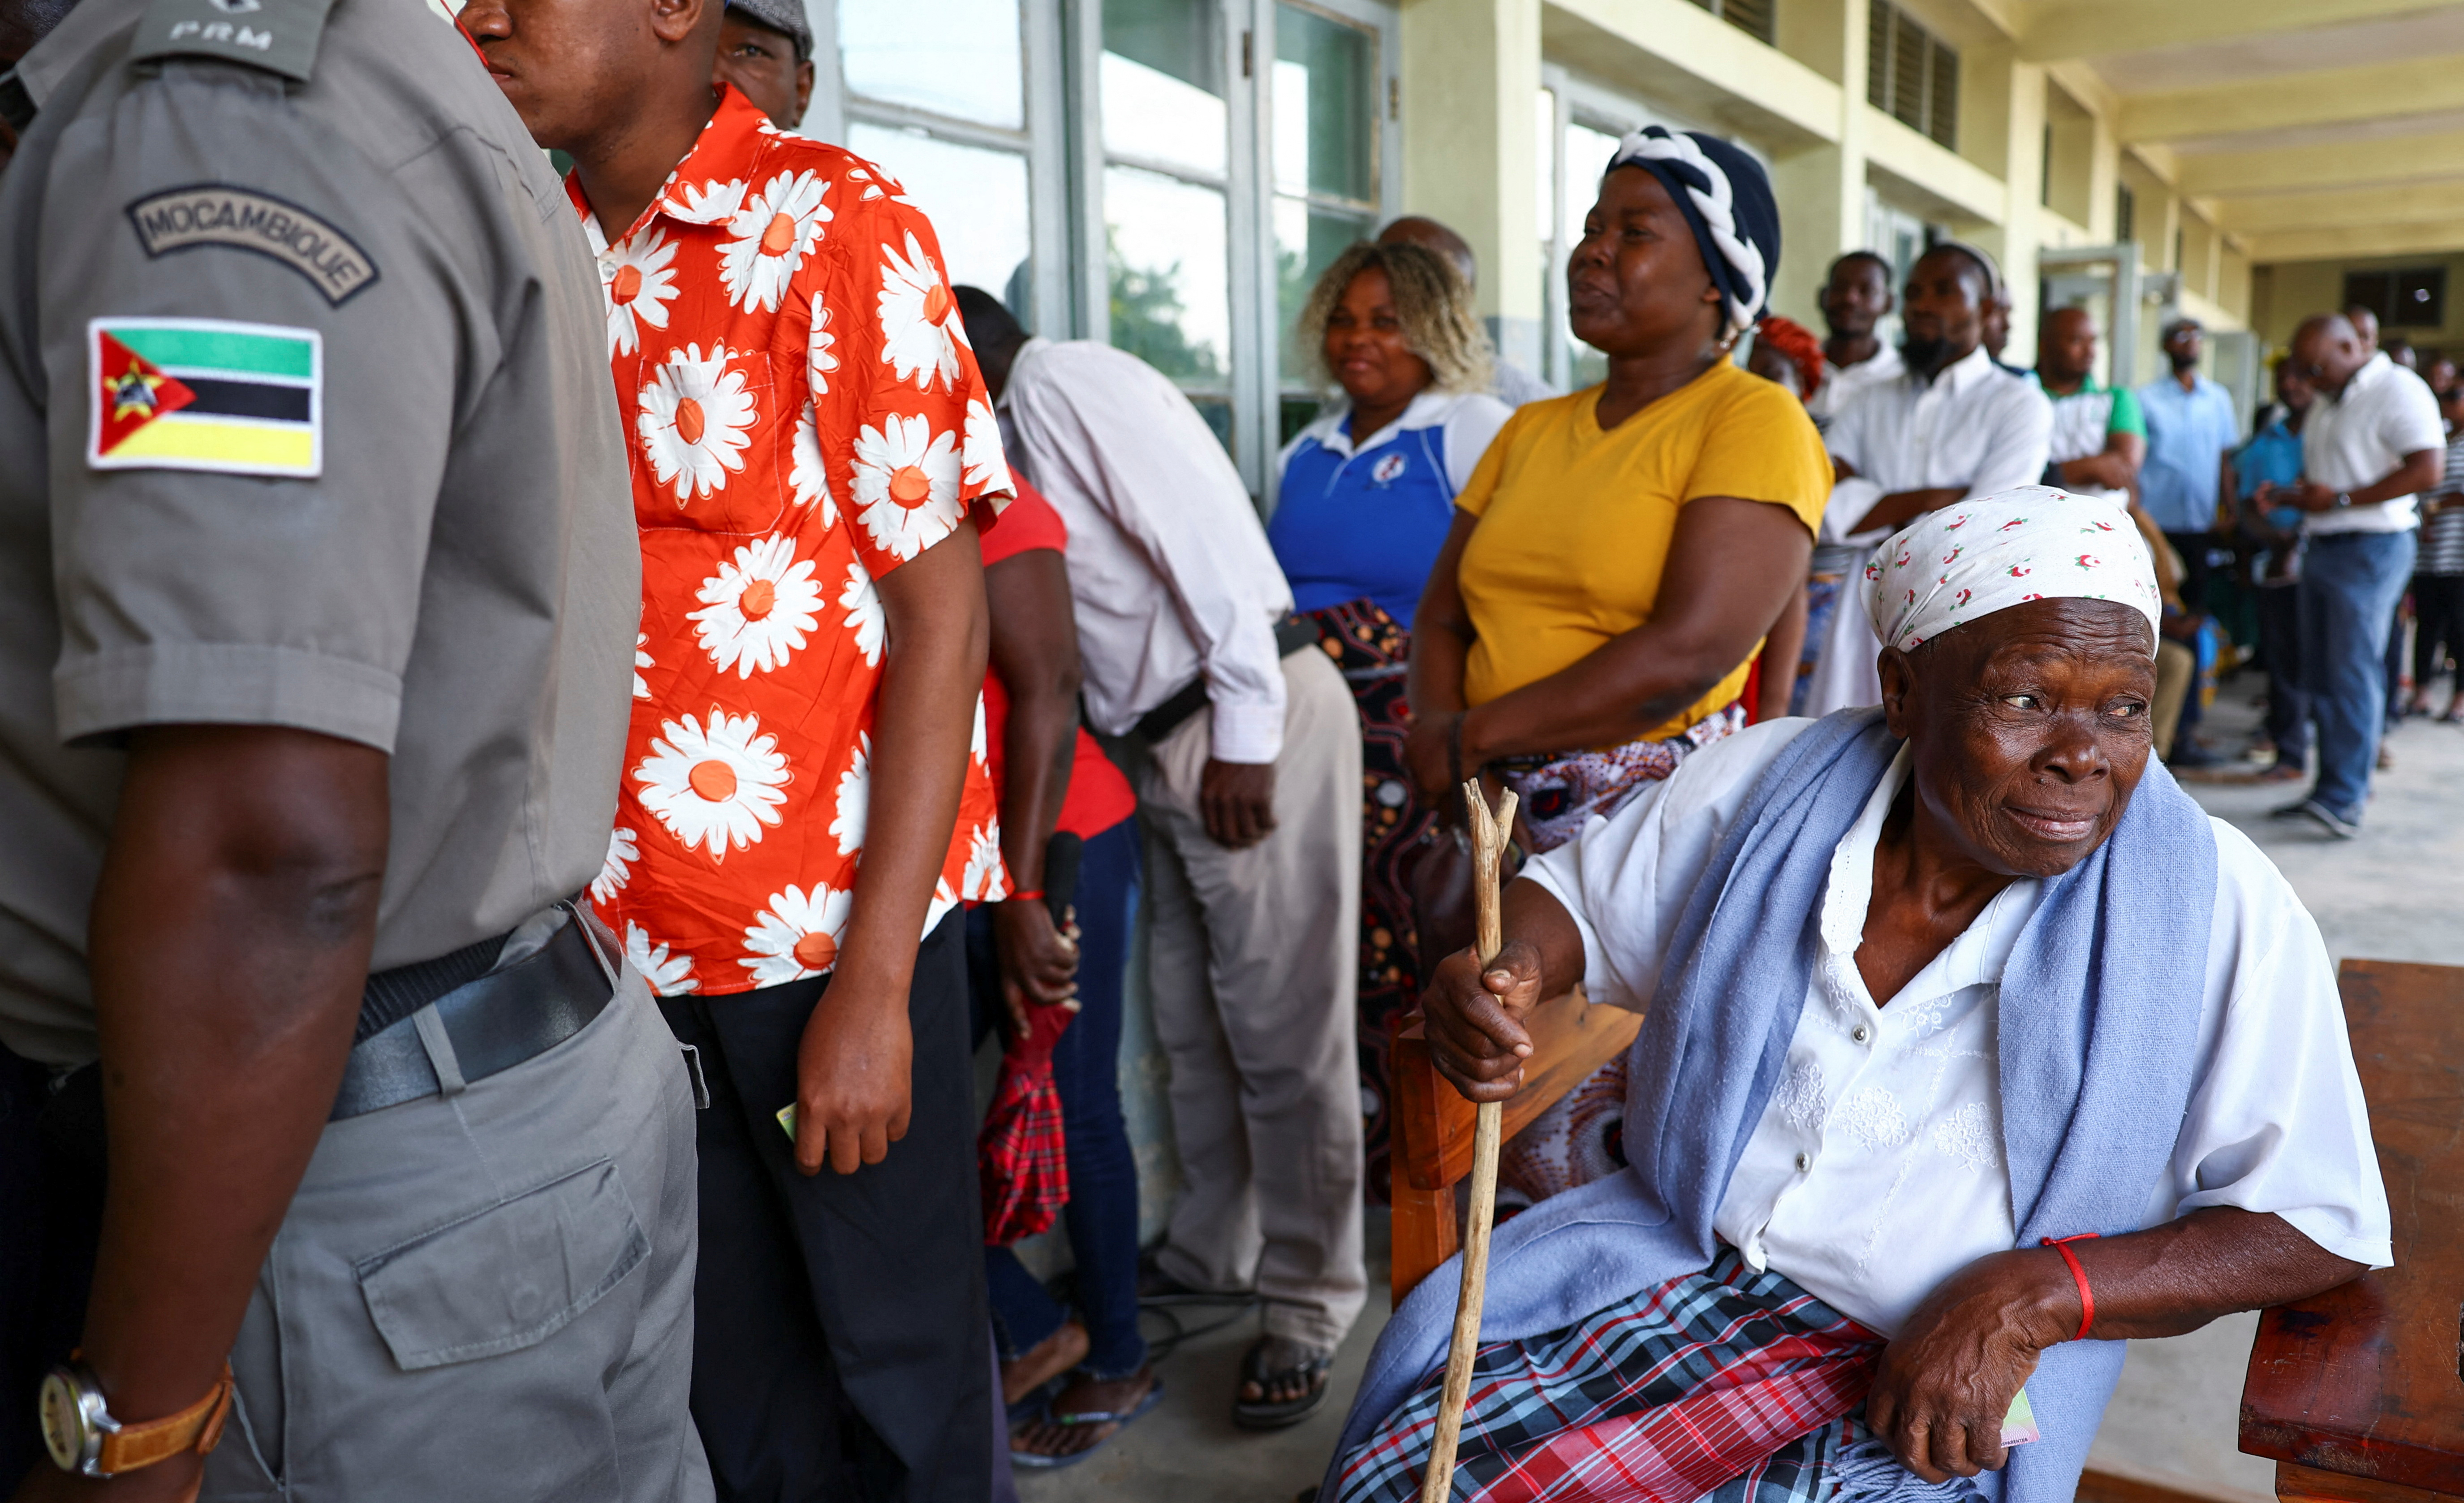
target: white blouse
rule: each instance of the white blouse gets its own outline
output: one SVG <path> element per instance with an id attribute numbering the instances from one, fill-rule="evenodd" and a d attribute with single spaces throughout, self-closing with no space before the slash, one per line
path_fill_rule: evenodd
<path id="1" fill-rule="evenodd" d="M 1837 1310 L 1888 1336 L 1940 1282 L 1979 1257 L 2013 1247 L 2015 1223 L 2000 1132 L 1996 1021 L 2001 970 L 2042 894 L 2036 880 L 2013 881 L 1886 1006 L 1874 1004 L 1854 960 L 1871 899 L 1874 856 L 1889 807 L 1908 775 L 1904 748 L 1833 856 L 1819 924 L 1823 948 L 1779 1085 L 1748 1142 L 1713 1226 L 1757 1268 L 1773 1267 Z M 2278 1215 L 2331 1253 L 2376 1268 L 2391 1263 L 2389 1219 L 2333 973 L 2315 923 L 2269 860 L 2233 827 L 2214 821 L 2219 871 L 2193 1089 L 2168 1173 L 2150 1201 L 2145 1225 L 2222 1204 Z M 1665 942 L 1693 886 L 1763 770 L 1810 720 L 1771 721 L 1690 756 L 1671 779 L 1525 870 L 1572 913 L 1586 944 L 1586 985 L 1593 999 L 1640 1010 L 1648 1006 Z"/>

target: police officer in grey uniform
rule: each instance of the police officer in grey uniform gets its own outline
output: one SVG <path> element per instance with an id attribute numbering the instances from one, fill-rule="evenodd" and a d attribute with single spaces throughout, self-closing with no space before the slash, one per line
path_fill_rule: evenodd
<path id="1" fill-rule="evenodd" d="M 463 36 L 421 0 L 84 0 L 0 85 L 22 134 L 0 187 L 0 1354 L 9 1362 L 0 1492 L 31 1497 L 180 1498 L 202 1479 L 205 1498 L 700 1500 L 712 1491 L 688 1407 L 695 1242 L 693 1074 L 638 977 L 573 902 L 603 862 L 626 725 L 640 570 L 595 272 L 560 186 Z"/>

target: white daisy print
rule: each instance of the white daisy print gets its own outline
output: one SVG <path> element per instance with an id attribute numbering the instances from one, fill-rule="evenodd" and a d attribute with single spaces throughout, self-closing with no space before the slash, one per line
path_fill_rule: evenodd
<path id="1" fill-rule="evenodd" d="M 670 314 L 668 304 L 677 294 L 677 275 L 673 266 L 678 247 L 660 231 L 634 237 L 601 260 L 604 290 L 607 298 L 611 353 L 629 356 L 638 348 L 640 324 L 665 330 Z"/>
<path id="2" fill-rule="evenodd" d="M 816 172 L 781 173 L 763 188 L 745 199 L 727 224 L 730 237 L 719 246 L 720 280 L 731 303 L 748 311 L 776 312 L 797 269 L 821 237 L 823 225 L 832 216 L 823 201 L 826 187 Z"/>
<path id="3" fill-rule="evenodd" d="M 762 838 L 762 826 L 778 827 L 790 771 L 774 737 L 760 734 L 758 716 L 732 717 L 715 707 L 706 731 L 690 714 L 680 721 L 665 721 L 635 774 L 641 803 L 688 851 L 706 846 L 713 859 L 723 859 L 729 848 L 742 850 Z"/>
<path id="4" fill-rule="evenodd" d="M 957 346 L 947 323 L 956 302 L 941 274 L 912 231 L 905 235 L 906 255 L 887 244 L 881 247 L 885 258 L 878 305 L 883 339 L 882 359 L 892 365 L 894 380 L 913 380 L 919 390 L 929 390 L 936 376 L 945 383 L 955 383 L 958 373 Z"/>
<path id="5" fill-rule="evenodd" d="M 852 764 L 841 774 L 836 791 L 835 811 L 830 827 L 842 855 L 851 855 L 861 851 L 865 837 L 869 806 L 869 734 L 859 733 L 859 742 Z"/>
<path id="6" fill-rule="evenodd" d="M 970 901 L 1000 901 L 1009 891 L 1001 852 L 998 820 L 989 827 L 979 826 L 974 829 L 961 882 L 961 896 Z"/>
<path id="7" fill-rule="evenodd" d="M 971 758 L 979 764 L 987 763 L 987 747 L 988 741 L 985 710 L 980 691 L 976 701 L 970 747 Z"/>
<path id="8" fill-rule="evenodd" d="M 853 496 L 861 522 L 876 546 L 903 562 L 950 534 L 957 522 L 959 460 L 955 434 L 946 431 L 935 435 L 926 415 L 908 416 L 885 414 L 882 429 L 860 428 L 853 448 Z"/>
<path id="9" fill-rule="evenodd" d="M 929 938 L 941 919 L 960 900 L 945 877 L 937 882 L 922 931 L 922 938 Z"/>
<path id="10" fill-rule="evenodd" d="M 961 459 L 964 477 L 968 485 L 1006 490 L 1010 487 L 1009 475 L 996 417 L 989 406 L 979 399 L 970 398 L 966 416 Z"/>
<path id="11" fill-rule="evenodd" d="M 757 985 L 769 986 L 828 972 L 834 967 L 851 910 L 852 893 L 816 884 L 809 896 L 794 884 L 772 895 L 765 910 L 744 933 L 747 955 L 737 961 L 751 972 Z"/>
<path id="12" fill-rule="evenodd" d="M 632 694 L 635 698 L 647 698 L 650 696 L 643 671 L 656 667 L 654 659 L 647 649 L 647 633 L 637 632 L 636 648 L 633 657 L 634 671 L 632 682 Z"/>
<path id="13" fill-rule="evenodd" d="M 734 180 L 719 182 L 715 180 L 683 187 L 681 203 L 684 217 L 693 223 L 712 223 L 733 216 L 737 210 L 746 189 L 746 183 Z"/>
<path id="14" fill-rule="evenodd" d="M 640 854 L 634 830 L 620 827 L 613 829 L 600 874 L 590 883 L 589 891 L 594 903 L 607 904 L 627 884 L 631 865 Z"/>
<path id="15" fill-rule="evenodd" d="M 716 344 L 706 359 L 694 344 L 671 352 L 641 392 L 636 429 L 658 486 L 673 485 L 679 508 L 694 496 L 708 496 L 727 486 L 729 474 L 741 472 L 757 408 L 741 371 L 727 369 L 731 352 Z"/>
<path id="16" fill-rule="evenodd" d="M 803 648 L 823 608 L 823 589 L 814 581 L 814 563 L 795 559 L 793 539 L 775 535 L 737 548 L 732 562 L 723 562 L 716 576 L 705 581 L 696 593 L 704 608 L 688 613 L 702 646 L 721 674 L 733 668 L 742 679 L 784 666 L 793 652 Z"/>
<path id="17" fill-rule="evenodd" d="M 698 982 L 693 975 L 693 962 L 689 956 L 671 955 L 670 946 L 653 941 L 640 924 L 628 921 L 626 928 L 625 951 L 627 962 L 648 981 L 654 993 L 663 996 L 679 995 L 698 990 Z"/>
<path id="18" fill-rule="evenodd" d="M 878 667 L 886 634 L 886 614 L 871 578 L 860 560 L 850 560 L 847 579 L 837 602 L 847 612 L 843 624 L 852 631 L 858 651 L 863 654 L 868 667 Z M 979 717 L 980 720 L 980 694 L 979 699 Z"/>
<path id="19" fill-rule="evenodd" d="M 846 175 L 848 182 L 863 186 L 862 201 L 877 200 L 887 195 L 894 200 L 905 201 L 904 188 L 897 182 L 867 165 L 859 164 L 849 167 Z"/>
<path id="20" fill-rule="evenodd" d="M 835 526 L 837 508 L 829 494 L 824 457 L 819 446 L 817 420 L 813 406 L 808 400 L 798 419 L 791 444 L 792 462 L 788 480 L 794 504 L 800 507 L 821 504 L 820 525 L 825 529 Z"/>
<path id="21" fill-rule="evenodd" d="M 810 389 L 816 394 L 829 391 L 828 375 L 839 368 L 840 362 L 834 347 L 837 339 L 829 330 L 830 311 L 824 303 L 820 293 L 816 292 L 811 302 L 812 319 L 807 341 L 807 373 Z"/>

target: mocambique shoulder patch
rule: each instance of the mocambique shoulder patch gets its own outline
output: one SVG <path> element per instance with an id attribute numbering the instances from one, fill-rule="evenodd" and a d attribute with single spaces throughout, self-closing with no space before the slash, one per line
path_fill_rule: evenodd
<path id="1" fill-rule="evenodd" d="M 102 317 L 88 322 L 90 423 L 87 460 L 96 469 L 174 469 L 289 477 L 314 477 L 321 473 L 321 335 L 311 329 L 203 319 Z"/>
<path id="2" fill-rule="evenodd" d="M 378 269 L 363 249 L 338 227 L 310 210 L 256 189 L 220 183 L 203 183 L 161 190 L 128 204 L 125 210 L 146 254 L 152 257 L 205 246 L 220 246 L 260 254 L 283 264 L 309 279 L 331 303 L 338 305 L 378 280 Z"/>

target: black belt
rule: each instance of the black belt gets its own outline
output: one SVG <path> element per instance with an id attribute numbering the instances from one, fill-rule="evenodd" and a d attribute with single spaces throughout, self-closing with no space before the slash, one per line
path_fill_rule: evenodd
<path id="1" fill-rule="evenodd" d="M 429 1095 L 456 1093 L 468 1084 L 519 1066 L 578 1033 L 604 1010 L 613 996 L 620 945 L 587 909 L 577 902 L 568 920 L 533 955 L 464 983 L 363 1039 L 353 1048 L 329 1121 L 359 1116 Z M 440 1030 L 459 1078 L 450 1084 L 440 1077 L 429 1039 L 423 1036 L 423 1017 L 431 1030 Z M 502 938 L 488 942 L 501 951 Z"/>
<path id="2" fill-rule="evenodd" d="M 1132 733 L 1153 747 L 1208 705 L 1209 700 L 1205 678 L 1202 674 L 1139 719 Z M 1319 638 L 1318 625 L 1310 617 L 1288 614 L 1275 624 L 1274 630 L 1279 659 L 1317 645 Z"/>

